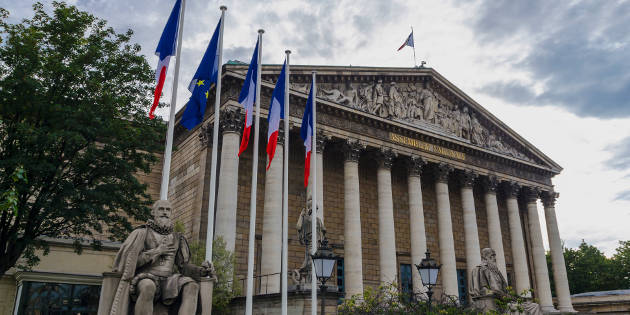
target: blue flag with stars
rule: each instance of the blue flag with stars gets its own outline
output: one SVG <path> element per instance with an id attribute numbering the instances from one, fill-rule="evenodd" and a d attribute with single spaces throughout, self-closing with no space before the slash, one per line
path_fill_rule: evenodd
<path id="1" fill-rule="evenodd" d="M 219 36 L 222 20 L 220 20 L 216 28 L 205 53 L 192 80 L 188 88 L 192 93 L 181 119 L 180 124 L 190 130 L 203 121 L 208 96 L 208 92 L 212 85 L 217 83 L 218 70 L 219 64 Z"/>

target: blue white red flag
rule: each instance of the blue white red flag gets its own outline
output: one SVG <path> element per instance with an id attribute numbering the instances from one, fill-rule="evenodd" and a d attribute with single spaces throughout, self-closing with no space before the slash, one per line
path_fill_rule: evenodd
<path id="1" fill-rule="evenodd" d="M 212 85 L 217 83 L 218 78 L 219 60 L 219 36 L 222 20 L 220 20 L 217 26 L 204 55 L 193 78 L 190 83 L 188 88 L 192 93 L 181 119 L 180 124 L 190 130 L 200 123 L 203 119 L 206 107 L 208 92 Z"/>
<path id="2" fill-rule="evenodd" d="M 159 103 L 167 71 L 170 61 L 170 57 L 175 55 L 176 46 L 178 34 L 179 20 L 181 5 L 181 0 L 177 0 L 172 10 L 164 29 L 157 47 L 155 53 L 160 58 L 157 66 L 155 75 L 157 83 L 154 93 L 154 100 L 149 113 L 149 119 L 155 119 L 154 112 Z"/>
<path id="3" fill-rule="evenodd" d="M 279 123 L 280 119 L 284 119 L 285 93 L 285 89 L 287 88 L 285 80 L 285 75 L 286 61 L 285 61 L 273 92 L 268 116 L 268 134 L 267 151 L 269 159 L 267 170 L 269 169 L 276 150 L 278 134 L 279 132 Z"/>
<path id="4" fill-rule="evenodd" d="M 304 140 L 305 152 L 304 184 L 304 188 L 308 186 L 308 181 L 310 173 L 310 161 L 312 148 L 313 126 L 313 104 L 314 106 L 313 97 L 313 84 L 312 82 L 309 95 L 307 100 L 302 122 L 300 133 L 301 138 Z"/>
<path id="5" fill-rule="evenodd" d="M 413 31 L 412 31 L 406 40 L 400 47 L 398 50 L 399 51 L 405 47 L 406 46 L 414 47 L 414 44 Z"/>
<path id="6" fill-rule="evenodd" d="M 257 42 L 246 76 L 238 101 L 244 108 L 246 112 L 245 116 L 246 118 L 241 142 L 238 155 L 239 156 L 246 150 L 249 141 L 253 117 L 254 106 L 256 95 L 258 64 L 258 49 L 259 43 Z"/>

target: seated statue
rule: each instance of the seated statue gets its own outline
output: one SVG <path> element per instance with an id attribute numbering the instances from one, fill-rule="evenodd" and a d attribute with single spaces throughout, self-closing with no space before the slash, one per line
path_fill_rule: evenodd
<path id="1" fill-rule="evenodd" d="M 503 275 L 498 268 L 496 264 L 496 254 L 494 250 L 490 248 L 484 248 L 481 252 L 482 263 L 474 268 L 472 272 L 469 292 L 475 307 L 483 311 L 496 310 L 496 305 L 494 299 L 509 296 L 508 287 L 507 283 Z M 524 314 L 531 315 L 542 315 L 542 309 L 538 304 L 526 301 L 520 305 Z M 518 314 L 517 305 L 509 304 L 512 313 Z"/>
<path id="2" fill-rule="evenodd" d="M 166 309 L 168 313 L 189 314 L 195 314 L 197 309 L 199 290 L 198 282 L 201 277 L 214 276 L 214 270 L 212 264 L 206 261 L 199 267 L 189 263 L 190 255 L 189 247 L 185 237 L 178 232 L 174 232 L 171 218 L 172 210 L 170 202 L 165 200 L 159 200 L 153 206 L 152 212 L 154 219 L 132 231 L 121 247 L 115 259 L 113 271 L 122 274 L 112 303 L 110 314 L 130 314 L 132 307 L 134 315 L 152 314 L 160 309 Z"/>

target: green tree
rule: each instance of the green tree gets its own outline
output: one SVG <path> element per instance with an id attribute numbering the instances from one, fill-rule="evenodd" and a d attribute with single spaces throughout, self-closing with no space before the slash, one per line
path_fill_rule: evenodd
<path id="1" fill-rule="evenodd" d="M 143 220 L 148 217 L 150 199 L 145 186 L 136 179 L 135 174 L 150 171 L 151 164 L 157 161 L 155 152 L 161 152 L 163 123 L 157 120 L 151 121 L 145 116 L 152 97 L 153 74 L 138 45 L 129 44 L 133 31 L 118 34 L 102 20 L 61 2 L 53 2 L 49 15 L 41 3 L 34 4 L 34 16 L 15 24 L 7 23 L 8 11 L 0 8 L 0 130 L 0 194 L 14 189 L 16 193 L 15 211 L 1 211 L 0 216 L 0 276 L 17 263 L 18 258 L 25 257 L 27 269 L 38 262 L 34 249 L 42 248 L 47 254 L 47 245 L 40 236 L 75 238 L 76 251 L 81 252 L 81 240 L 89 240 L 98 248 L 97 234 L 110 233 L 116 239 L 123 239 L 131 228 L 129 218 Z M 12 175 L 21 165 L 29 181 L 14 181 Z"/>
<path id="2" fill-rule="evenodd" d="M 617 289 L 626 289 L 630 288 L 630 241 L 619 241 L 619 247 L 616 248 L 616 252 L 613 256 L 611 260 L 614 267 L 614 271 L 615 279 L 617 283 Z"/>
<path id="3" fill-rule="evenodd" d="M 598 248 L 592 245 L 588 244 L 583 240 L 577 249 L 564 248 L 564 255 L 566 266 L 568 280 L 571 293 L 573 294 L 596 291 L 620 289 L 618 281 L 616 279 L 616 269 L 611 259 L 607 258 Z M 551 262 L 550 254 L 547 252 L 547 260 L 550 276 L 552 290 L 555 295 L 555 287 Z"/>

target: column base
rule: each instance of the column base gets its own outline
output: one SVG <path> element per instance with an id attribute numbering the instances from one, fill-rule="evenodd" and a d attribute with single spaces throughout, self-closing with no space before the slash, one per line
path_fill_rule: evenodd
<path id="1" fill-rule="evenodd" d="M 562 314 L 569 313 L 579 313 L 571 306 L 569 307 L 559 307 L 559 312 L 564 313 Z"/>
<path id="2" fill-rule="evenodd" d="M 561 314 L 561 312 L 553 307 L 554 306 L 541 306 L 541 307 L 543 314 Z"/>

